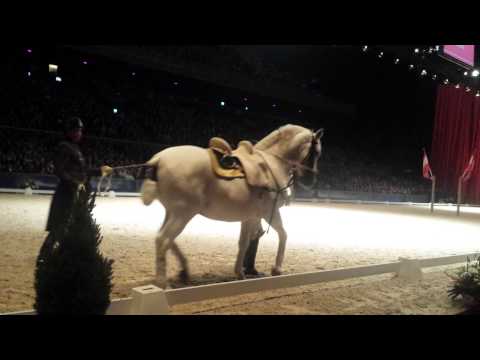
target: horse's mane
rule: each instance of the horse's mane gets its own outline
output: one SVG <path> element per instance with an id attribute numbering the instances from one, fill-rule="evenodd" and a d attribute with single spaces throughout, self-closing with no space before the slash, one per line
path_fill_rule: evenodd
<path id="1" fill-rule="evenodd" d="M 296 125 L 287 124 L 275 130 L 258 142 L 256 143 L 255 147 L 259 150 L 265 150 L 271 147 L 281 140 L 288 138 L 292 138 L 301 131 L 305 131 L 306 129 Z"/>

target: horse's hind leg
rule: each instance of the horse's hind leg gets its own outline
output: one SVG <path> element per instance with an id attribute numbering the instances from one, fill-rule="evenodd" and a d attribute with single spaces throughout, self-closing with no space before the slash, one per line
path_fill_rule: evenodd
<path id="1" fill-rule="evenodd" d="M 192 217 L 178 216 L 171 213 L 167 213 L 163 224 L 156 238 L 156 284 L 160 287 L 165 288 L 167 284 L 166 263 L 166 252 L 172 245 L 175 239 L 184 229 Z"/>
<path id="2" fill-rule="evenodd" d="M 284 258 L 287 238 L 287 234 L 283 226 L 282 220 L 278 208 L 274 214 L 272 220 L 270 224 L 278 234 L 279 242 L 277 254 L 275 264 L 271 271 L 272 275 L 281 275 L 281 269 Z"/>
<path id="3" fill-rule="evenodd" d="M 183 283 L 187 283 L 189 281 L 190 277 L 188 262 L 186 258 L 178 246 L 175 242 L 172 242 L 171 249 L 179 261 L 182 269 L 179 274 L 179 278 Z"/>

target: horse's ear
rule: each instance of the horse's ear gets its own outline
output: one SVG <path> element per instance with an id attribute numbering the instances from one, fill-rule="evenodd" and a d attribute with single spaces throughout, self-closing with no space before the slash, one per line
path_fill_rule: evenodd
<path id="1" fill-rule="evenodd" d="M 318 130 L 314 133 L 315 138 L 319 140 L 320 139 L 323 137 L 324 133 L 324 129 L 322 128 Z"/>

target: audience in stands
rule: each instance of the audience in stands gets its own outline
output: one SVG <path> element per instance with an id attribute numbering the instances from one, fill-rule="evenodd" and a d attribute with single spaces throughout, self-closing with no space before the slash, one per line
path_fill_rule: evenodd
<path id="1" fill-rule="evenodd" d="M 83 145 L 88 164 L 93 167 L 103 164 L 122 166 L 144 162 L 157 152 L 168 146 L 191 144 L 205 147 L 212 136 L 221 136 L 234 145 L 245 138 L 254 142 L 281 123 L 256 113 L 231 111 L 213 106 L 206 106 L 202 101 L 170 92 L 149 78 L 130 80 L 107 73 L 99 75 L 80 68 L 73 70 L 64 65 L 58 74 L 45 74 L 39 71 L 21 73 L 16 64 L 11 64 L 12 71 L 8 71 L 0 90 L 1 100 L 6 106 L 0 107 L 0 173 L 27 173 L 54 174 L 52 156 L 60 139 L 61 120 L 71 115 L 77 115 L 84 119 L 86 124 L 86 140 Z M 425 193 L 429 186 L 418 174 L 393 174 L 392 170 L 378 171 L 383 167 L 369 163 L 368 157 L 361 158 L 355 149 L 325 147 L 320 163 L 319 190 L 408 194 Z M 181 57 L 194 64 L 216 67 L 232 64 L 234 71 L 276 78 L 275 71 L 262 64 L 251 65 L 228 47 L 212 46 L 202 52 L 193 51 L 191 47 L 162 47 L 160 54 L 173 61 Z M 131 180 L 140 177 L 141 169 L 125 169 L 115 175 Z M 60 83 L 54 79 L 57 75 L 63 79 Z"/>

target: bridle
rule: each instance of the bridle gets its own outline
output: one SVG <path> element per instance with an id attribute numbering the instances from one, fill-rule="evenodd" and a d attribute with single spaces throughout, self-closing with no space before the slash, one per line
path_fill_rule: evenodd
<path id="1" fill-rule="evenodd" d="M 299 179 L 298 181 L 299 185 L 306 190 L 310 191 L 314 189 L 318 181 L 318 161 L 320 157 L 321 153 L 321 149 L 317 153 L 316 149 L 317 141 L 316 135 L 312 130 L 312 139 L 309 151 L 305 158 L 302 162 L 306 161 L 308 159 L 313 156 L 313 168 L 308 167 L 301 164 L 302 168 L 312 172 L 313 176 L 312 183 L 308 185 L 303 184 Z"/>
<path id="2" fill-rule="evenodd" d="M 287 188 L 293 185 L 295 181 L 295 173 L 298 168 L 308 171 L 314 174 L 312 182 L 310 185 L 304 185 L 299 179 L 298 181 L 299 185 L 307 191 L 311 191 L 316 185 L 318 181 L 317 177 L 318 173 L 317 169 L 320 152 L 315 154 L 317 142 L 316 134 L 312 129 L 311 133 L 312 137 L 309 150 L 304 159 L 300 161 L 293 161 L 279 156 L 271 153 L 267 151 L 263 150 L 262 151 L 282 161 L 287 163 L 293 167 L 290 171 L 290 178 L 287 185 L 285 189 L 279 189 L 276 191 L 283 191 Z M 314 153 L 314 161 L 313 168 L 302 164 L 313 155 Z M 279 129 L 277 130 L 281 133 Z"/>
<path id="3" fill-rule="evenodd" d="M 270 227 L 274 214 L 278 200 L 279 196 L 288 189 L 294 185 L 296 178 L 295 179 L 296 168 L 300 168 L 311 172 L 315 175 L 311 185 L 308 186 L 303 184 L 298 180 L 299 185 L 308 191 L 311 191 L 316 186 L 317 180 L 317 163 L 321 153 L 317 153 L 314 158 L 314 163 L 313 168 L 303 165 L 303 163 L 306 159 L 310 158 L 316 147 L 316 134 L 312 129 L 312 138 L 310 146 L 309 151 L 305 157 L 302 161 L 293 161 L 286 159 L 274 154 L 269 153 L 265 151 L 264 152 L 292 165 L 292 169 L 290 171 L 290 175 L 289 180 L 284 187 L 279 187 L 277 180 L 277 189 L 267 189 L 267 191 L 276 193 L 272 207 L 269 221 L 269 225 L 266 232 L 268 234 Z M 273 179 L 275 179 L 275 177 L 272 172 Z"/>

